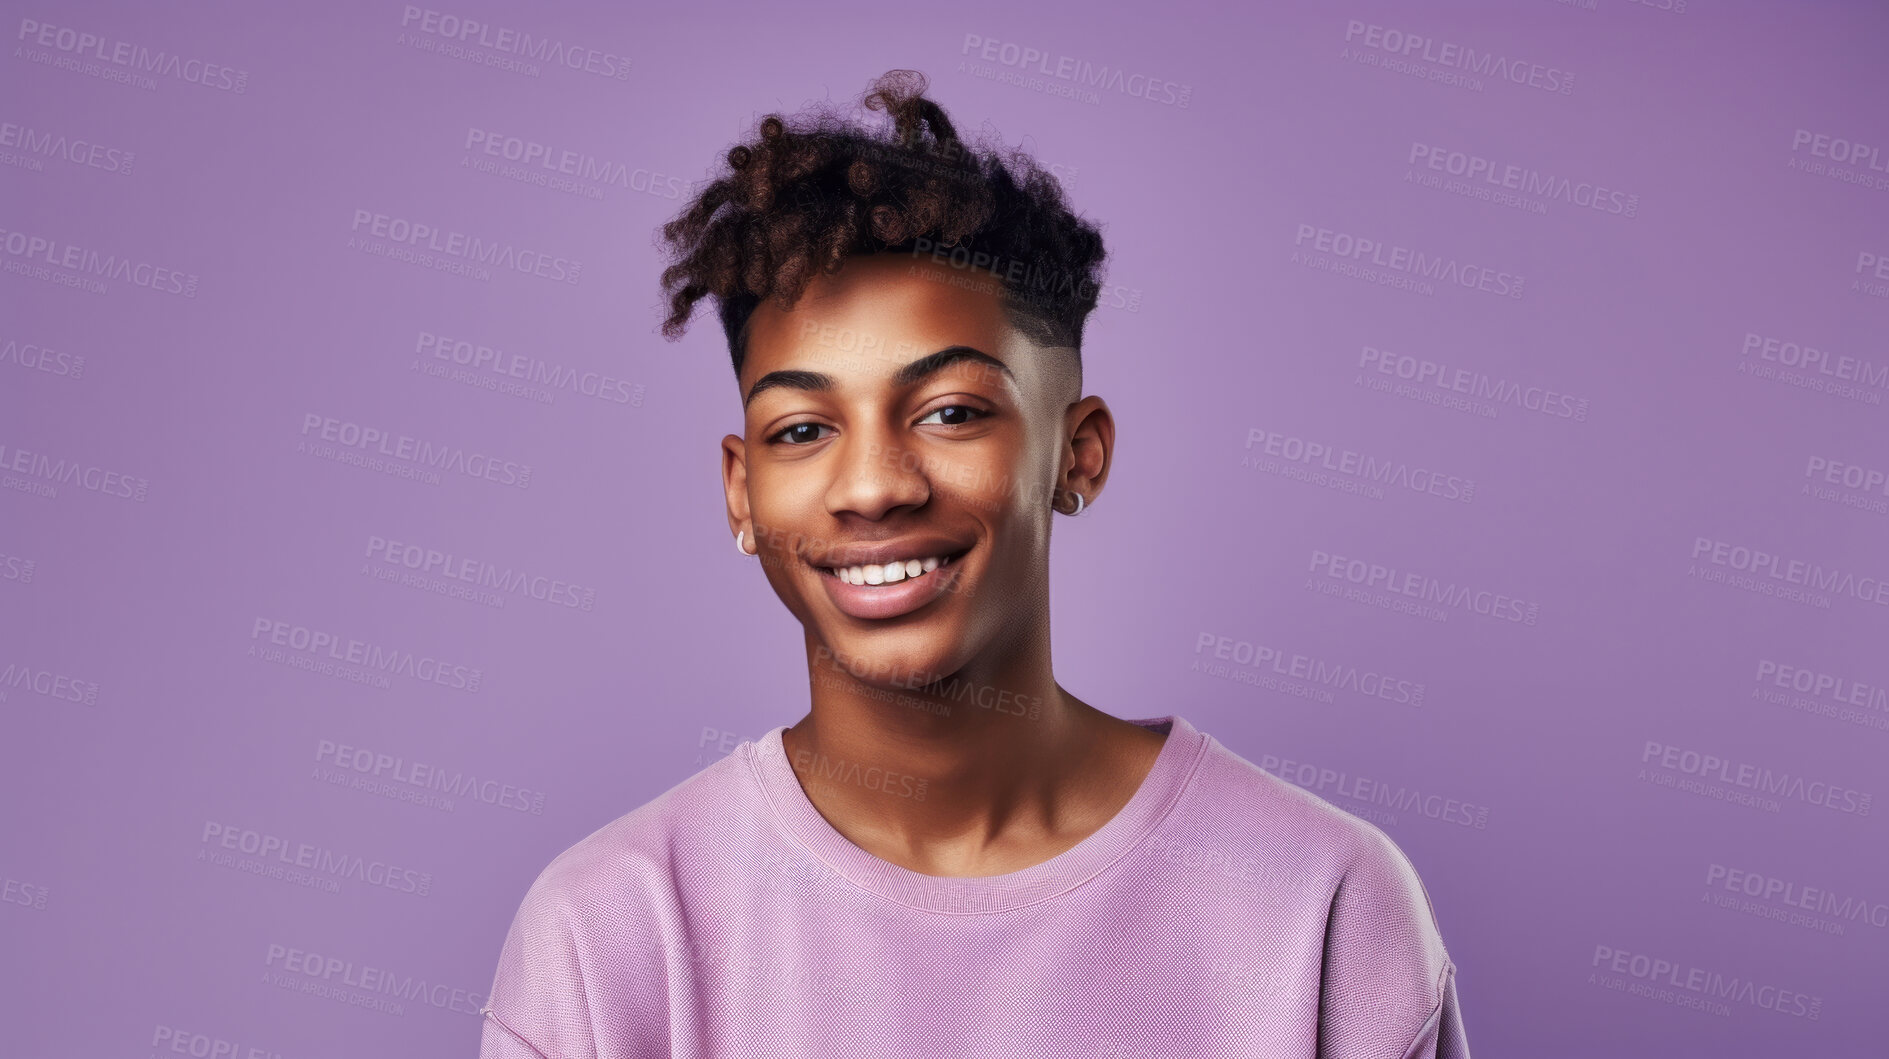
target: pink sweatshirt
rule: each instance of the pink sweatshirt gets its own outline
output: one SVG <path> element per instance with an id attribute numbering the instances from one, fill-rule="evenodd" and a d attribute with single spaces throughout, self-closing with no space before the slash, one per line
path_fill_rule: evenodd
<path id="1" fill-rule="evenodd" d="M 1404 854 L 1380 829 L 1251 764 L 1177 715 L 1133 722 L 1169 734 L 1148 776 L 1117 816 L 1077 845 L 1031 868 L 991 877 L 930 877 L 877 858 L 849 842 L 818 813 L 789 763 L 777 727 L 558 854 L 529 887 L 503 944 L 483 1021 L 480 1059 L 708 1059 L 712 1057 L 899 1059 L 1071 1057 L 1117 1059 L 1468 1059 L 1453 974 L 1425 889 Z M 923 798 L 922 782 L 813 760 L 817 782 L 866 784 L 893 797 Z"/>

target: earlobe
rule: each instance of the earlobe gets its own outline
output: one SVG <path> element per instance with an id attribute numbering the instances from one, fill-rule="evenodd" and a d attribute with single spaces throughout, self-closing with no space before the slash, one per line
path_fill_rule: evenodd
<path id="1" fill-rule="evenodd" d="M 1072 517 L 1080 515 L 1086 506 L 1086 497 L 1080 491 L 1072 490 L 1066 490 L 1073 498 L 1073 509 L 1065 512 L 1052 501 L 1052 510 Z"/>
<path id="2" fill-rule="evenodd" d="M 721 471 L 724 482 L 725 497 L 730 526 L 740 527 L 749 520 L 751 514 L 746 493 L 745 453 L 742 438 L 731 434 L 723 439 Z M 756 555 L 759 551 L 749 552 L 745 543 L 745 527 L 738 530 L 736 538 L 737 548 L 745 555 Z"/>

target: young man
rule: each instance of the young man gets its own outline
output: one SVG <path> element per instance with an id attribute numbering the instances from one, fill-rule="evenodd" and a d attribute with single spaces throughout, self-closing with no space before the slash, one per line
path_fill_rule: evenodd
<path id="1" fill-rule="evenodd" d="M 1423 886 L 1400 850 L 1380 830 L 1257 768 L 1175 713 L 1123 721 L 1063 691 L 1051 671 L 1047 572 L 1052 515 L 1094 505 L 1106 481 L 1116 434 L 1106 403 L 1081 393 L 1080 333 L 1096 302 L 1102 236 L 1064 206 L 1059 187 L 1027 160 L 967 150 L 916 74 L 893 70 L 863 100 L 894 117 L 891 140 L 823 116 L 791 126 L 773 115 L 666 232 L 674 253 L 666 334 L 678 336 L 701 297 L 717 299 L 743 404 L 744 432 L 721 440 L 729 531 L 803 628 L 811 708 L 566 849 L 529 888 L 501 951 L 483 1027 L 481 1059 L 706 1059 L 710 1057 L 1273 1057 L 1277 1059 L 1467 1059 L 1453 972 Z"/>

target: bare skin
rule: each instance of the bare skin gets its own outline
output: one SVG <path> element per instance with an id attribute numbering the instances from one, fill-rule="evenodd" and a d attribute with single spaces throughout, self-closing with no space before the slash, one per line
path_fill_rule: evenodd
<path id="1" fill-rule="evenodd" d="M 1061 688 L 1052 676 L 1047 555 L 1053 509 L 1072 512 L 1078 492 L 1093 506 L 1107 481 L 1115 424 L 1101 397 L 1083 396 L 1069 351 L 1039 345 L 1012 326 L 989 274 L 956 269 L 923 256 L 894 253 L 854 257 L 835 275 L 819 275 L 789 311 L 768 300 L 752 314 L 739 386 L 744 400 L 773 371 L 819 372 L 832 381 L 824 391 L 796 384 L 761 386 L 744 408 L 744 433 L 722 439 L 722 466 L 731 537 L 740 530 L 779 598 L 802 623 L 809 668 L 811 711 L 783 732 L 783 744 L 811 803 L 843 837 L 882 860 L 926 875 L 968 877 L 1007 874 L 1038 864 L 1076 845 L 1116 816 L 1145 779 L 1166 737 L 1105 714 Z M 949 588 L 909 614 L 871 620 L 846 614 L 829 595 L 821 563 L 839 548 L 918 536 L 940 535 L 965 554 L 926 576 L 950 575 Z M 964 356 L 902 387 L 893 372 L 930 353 L 968 346 L 999 363 Z M 850 774 L 901 778 L 900 783 L 818 780 L 821 765 L 856 766 Z"/>

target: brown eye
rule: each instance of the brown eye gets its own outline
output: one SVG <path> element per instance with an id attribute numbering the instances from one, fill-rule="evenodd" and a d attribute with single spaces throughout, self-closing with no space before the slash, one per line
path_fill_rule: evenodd
<path id="1" fill-rule="evenodd" d="M 940 408 L 919 421 L 921 424 L 935 416 L 941 416 L 948 412 L 972 413 L 975 418 L 967 419 L 961 418 L 953 422 L 945 422 L 940 425 L 964 425 L 989 414 L 980 409 L 963 405 L 953 405 Z"/>
<path id="2" fill-rule="evenodd" d="M 779 443 L 789 435 L 794 435 L 796 440 L 787 443 L 792 444 L 819 440 L 818 430 L 822 428 L 822 424 L 808 422 L 791 425 L 777 432 L 768 439 L 770 443 Z M 808 433 L 795 434 L 796 430 L 803 432 L 810 431 L 815 432 L 810 437 Z"/>

